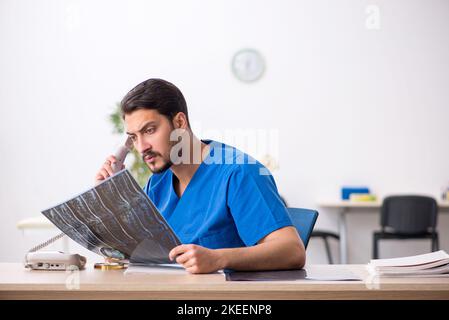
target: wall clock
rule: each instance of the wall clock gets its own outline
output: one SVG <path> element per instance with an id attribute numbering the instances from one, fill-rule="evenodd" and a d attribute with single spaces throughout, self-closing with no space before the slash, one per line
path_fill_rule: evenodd
<path id="1" fill-rule="evenodd" d="M 231 65 L 233 73 L 238 79 L 244 82 L 252 82 L 256 81 L 261 78 L 265 70 L 265 62 L 261 54 L 257 50 L 251 49 L 242 49 L 233 56 Z"/>

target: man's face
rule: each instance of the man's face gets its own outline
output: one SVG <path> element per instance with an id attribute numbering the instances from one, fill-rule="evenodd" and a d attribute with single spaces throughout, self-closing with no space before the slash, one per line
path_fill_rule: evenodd
<path id="1" fill-rule="evenodd" d="M 171 167 L 172 163 L 170 159 L 170 151 L 174 143 L 170 141 L 170 134 L 174 128 L 172 122 L 166 117 L 155 110 L 140 109 L 128 114 L 126 114 L 124 119 L 125 123 L 126 131 L 133 141 L 136 149 L 141 155 L 143 159 L 153 173 L 161 173 Z"/>

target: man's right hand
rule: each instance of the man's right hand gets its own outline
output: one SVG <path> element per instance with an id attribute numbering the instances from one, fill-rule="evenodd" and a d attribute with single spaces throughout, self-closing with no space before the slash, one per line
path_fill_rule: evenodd
<path id="1" fill-rule="evenodd" d="M 116 157 L 114 155 L 110 155 L 106 160 L 101 168 L 97 173 L 95 177 L 95 185 L 99 185 L 98 184 L 114 174 L 111 165 L 117 161 Z M 125 167 L 123 164 L 121 169 L 124 169 Z"/>

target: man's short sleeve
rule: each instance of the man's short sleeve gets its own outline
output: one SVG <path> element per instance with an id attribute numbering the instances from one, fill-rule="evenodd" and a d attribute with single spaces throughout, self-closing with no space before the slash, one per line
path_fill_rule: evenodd
<path id="1" fill-rule="evenodd" d="M 283 227 L 292 225 L 291 221 L 285 206 L 277 190 L 273 177 L 270 175 L 260 175 L 260 168 L 265 172 L 269 171 L 260 164 L 247 164 L 239 165 L 233 172 L 230 177 L 228 187 L 228 196 L 227 203 L 236 225 L 240 237 L 247 246 L 255 245 L 260 240 L 272 232 Z"/>

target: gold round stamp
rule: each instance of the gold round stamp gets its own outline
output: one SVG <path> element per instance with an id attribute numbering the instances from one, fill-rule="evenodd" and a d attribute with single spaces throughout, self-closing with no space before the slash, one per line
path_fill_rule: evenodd
<path id="1" fill-rule="evenodd" d="M 127 267 L 125 264 L 121 263 L 95 263 L 94 267 L 95 269 L 104 270 L 118 270 L 123 269 Z"/>

